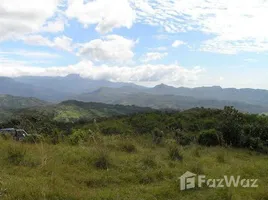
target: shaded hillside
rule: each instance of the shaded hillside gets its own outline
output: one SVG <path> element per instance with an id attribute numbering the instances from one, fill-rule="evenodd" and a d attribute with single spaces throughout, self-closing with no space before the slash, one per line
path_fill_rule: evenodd
<path id="1" fill-rule="evenodd" d="M 27 97 L 32 97 L 47 101 L 52 101 L 50 102 L 56 101 L 60 101 L 65 99 L 71 96 L 69 93 L 67 93 L 50 88 L 50 89 L 43 87 L 30 84 L 17 81 L 11 78 L 4 77 L 0 77 L 0 94 L 4 94 L 16 96 Z"/>
<path id="2" fill-rule="evenodd" d="M 158 85 L 153 88 L 148 88 L 129 83 L 112 82 L 104 80 L 94 80 L 81 77 L 75 74 L 72 74 L 65 77 L 45 77 L 25 76 L 14 78 L 0 77 L 0 94 L 8 94 L 16 96 L 33 97 L 47 101 L 55 102 L 57 103 L 61 101 L 72 99 L 87 101 L 93 101 L 109 103 L 116 103 L 121 97 L 125 98 L 126 94 L 132 95 L 131 94 L 144 93 L 147 95 L 158 95 L 157 98 L 162 99 L 166 99 L 165 95 L 170 95 L 185 97 L 192 97 L 202 102 L 201 107 L 203 103 L 207 106 L 204 100 L 213 100 L 231 102 L 242 102 L 246 104 L 259 105 L 265 107 L 268 105 L 268 90 L 251 89 L 247 88 L 243 89 L 227 88 L 222 88 L 218 86 L 210 87 L 187 88 L 183 87 L 178 87 L 178 88 L 162 84 Z M 255 109 L 244 109 L 245 106 L 249 108 L 249 105 L 242 105 L 243 109 L 238 108 L 243 111 L 258 112 L 259 108 Z M 141 94 L 139 94 L 140 99 L 138 99 L 141 104 L 135 104 L 141 106 L 148 106 L 148 104 L 143 104 L 144 99 Z M 163 107 L 157 104 L 163 104 L 160 102 L 152 102 L 153 107 Z M 97 96 L 93 97 L 90 93 L 94 92 L 96 90 Z M 124 104 L 134 104 L 126 99 Z M 165 105 L 168 107 L 174 107 L 173 103 Z M 195 107 L 198 103 L 195 102 L 191 107 Z M 212 107 L 222 108 L 222 106 L 216 106 L 212 105 Z M 101 93 L 102 99 L 98 97 L 99 93 Z M 172 97 L 172 100 L 163 100 L 166 101 L 174 101 Z M 103 99 L 104 98 L 108 98 L 109 100 Z"/>
<path id="3" fill-rule="evenodd" d="M 202 87 L 192 88 L 180 87 L 178 88 L 169 86 L 162 84 L 161 85 L 157 85 L 156 87 L 147 90 L 148 93 L 166 95 L 170 95 L 170 94 L 174 95 L 189 96 L 194 97 L 200 99 L 213 99 L 218 100 L 235 101 L 239 101 L 244 102 L 249 104 L 262 105 L 266 106 L 268 103 L 268 92 L 267 90 L 255 89 L 246 88 L 242 89 L 230 88 L 222 88 L 218 86 L 208 87 Z"/>
<path id="4" fill-rule="evenodd" d="M 70 75 L 63 77 L 46 77 L 24 76 L 15 78 L 13 79 L 21 83 L 33 85 L 37 87 L 49 89 L 64 93 L 69 94 L 69 96 L 75 95 L 87 92 L 91 92 L 100 88 L 101 87 L 106 87 L 117 88 L 127 86 L 128 86 L 140 88 L 143 88 L 135 85 L 136 84 L 126 83 L 116 82 L 112 82 L 105 80 L 95 80 L 87 78 L 84 78 L 77 74 L 70 74 Z"/>
<path id="5" fill-rule="evenodd" d="M 5 120 L 2 119 L 2 122 L 8 119 L 18 119 L 22 117 L 31 118 L 31 116 L 37 117 L 39 121 L 45 118 L 50 120 L 52 119 L 59 122 L 75 122 L 79 120 L 88 120 L 98 118 L 103 118 L 115 116 L 126 115 L 143 112 L 152 111 L 152 109 L 143 107 L 131 106 L 115 105 L 111 105 L 100 103 L 86 103 L 73 100 L 71 101 L 66 101 L 59 104 L 35 107 L 32 108 L 15 110 L 13 109 L 5 110 L 2 114 L 3 116 L 5 113 Z M 1 115 L 1 110 L 0 114 Z"/>
<path id="6" fill-rule="evenodd" d="M 31 107 L 42 106 L 47 105 L 47 102 L 40 100 L 36 98 L 28 98 L 15 96 L 7 95 L 1 95 L 0 93 L 0 108 L 5 109 L 18 109 Z"/>
<path id="7" fill-rule="evenodd" d="M 0 93 L 0 122 L 2 122 L 12 117 L 14 113 L 15 113 L 20 109 L 34 107 L 38 107 L 48 105 L 48 103 L 44 101 L 34 98 L 19 97 L 15 96 L 7 95 L 1 95 Z"/>
<path id="8" fill-rule="evenodd" d="M 101 88 L 94 92 L 81 95 L 76 98 L 79 100 L 89 102 L 93 101 L 94 102 L 100 102 L 104 103 L 113 104 L 132 105 L 149 107 L 157 109 L 163 109 L 167 108 L 174 109 L 179 109 L 183 110 L 198 107 L 213 108 L 217 108 L 221 109 L 227 106 L 233 106 L 243 112 L 258 113 L 267 112 L 268 108 L 264 106 L 256 105 L 249 104 L 237 101 L 228 101 L 208 99 L 199 99 L 192 97 L 188 96 L 170 95 L 159 95 L 147 93 L 147 89 L 145 92 L 140 92 L 136 89 L 132 89 L 120 88 L 119 89 L 113 88 Z"/>

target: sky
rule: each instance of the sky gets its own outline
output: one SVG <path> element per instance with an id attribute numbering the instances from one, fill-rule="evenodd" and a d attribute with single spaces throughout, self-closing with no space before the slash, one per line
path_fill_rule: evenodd
<path id="1" fill-rule="evenodd" d="M 183 86 L 189 87 L 212 86 L 243 88 L 255 88 L 268 89 L 268 27 L 265 22 L 268 17 L 268 0 L 262 0 L 106 0 L 0 0 L 0 76 L 16 77 L 21 76 L 65 76 L 69 74 L 79 74 L 83 77 L 99 80 L 103 79 L 116 82 L 130 82 L 146 86 L 153 86 L 162 83 L 178 87 Z"/>

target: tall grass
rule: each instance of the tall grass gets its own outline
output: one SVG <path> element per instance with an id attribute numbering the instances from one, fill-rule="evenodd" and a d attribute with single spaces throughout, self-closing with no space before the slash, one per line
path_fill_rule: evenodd
<path id="1" fill-rule="evenodd" d="M 254 153 L 250 154 L 245 150 L 215 147 L 208 148 L 204 147 L 189 146 L 184 148 L 178 146 L 172 148 L 168 145 L 157 146 L 145 136 L 135 136 L 123 145 L 124 141 L 122 137 L 116 136 L 100 136 L 102 143 L 93 141 L 79 145 L 70 145 L 66 142 L 55 145 L 43 143 L 31 144 L 25 144 L 9 140 L 0 139 L 0 199 L 7 200 L 43 200 L 88 199 L 99 200 L 104 199 L 127 200 L 146 199 L 150 200 L 181 199 L 185 200 L 196 199 L 238 199 L 248 200 L 259 199 L 267 199 L 267 189 L 268 181 L 266 177 L 268 169 L 268 160 L 266 155 Z M 199 174 L 204 174 L 212 178 L 217 178 L 226 175 L 239 175 L 259 179 L 259 188 L 246 188 L 214 189 L 205 187 L 200 189 L 188 191 L 180 191 L 178 178 L 187 171 Z M 180 161 L 182 157 L 184 162 Z"/>

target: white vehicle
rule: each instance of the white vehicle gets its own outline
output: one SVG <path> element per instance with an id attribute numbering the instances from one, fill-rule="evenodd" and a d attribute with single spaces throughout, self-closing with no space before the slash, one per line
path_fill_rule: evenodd
<path id="1" fill-rule="evenodd" d="M 14 140 L 16 140 L 20 141 L 24 139 L 25 137 L 29 135 L 25 130 L 21 129 L 10 128 L 6 128 L 4 129 L 0 129 L 0 135 L 8 135 L 6 136 L 10 135 L 12 136 Z"/>

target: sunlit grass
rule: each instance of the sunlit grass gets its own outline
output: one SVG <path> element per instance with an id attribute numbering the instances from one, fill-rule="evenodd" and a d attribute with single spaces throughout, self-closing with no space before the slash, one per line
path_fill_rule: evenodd
<path id="1" fill-rule="evenodd" d="M 246 150 L 216 147 L 209 148 L 196 146 L 179 147 L 171 152 L 171 146 L 166 142 L 159 146 L 152 143 L 152 140 L 139 136 L 133 136 L 101 136 L 99 140 L 86 142 L 75 146 L 63 143 L 57 145 L 41 144 L 24 144 L 10 140 L 0 140 L 0 199 L 9 200 L 21 199 L 26 200 L 53 199 L 57 200 L 76 199 L 99 199 L 133 200 L 142 199 L 148 200 L 163 199 L 235 199 L 267 199 L 268 181 L 267 175 L 268 171 L 268 156 Z M 240 175 L 246 178 L 259 178 L 259 188 L 252 189 L 244 188 L 233 188 L 213 189 L 205 187 L 200 189 L 185 191 L 180 191 L 178 178 L 184 173 L 191 170 L 196 173 L 200 173 L 212 178 L 220 178 L 224 175 Z M 177 158 L 177 154 L 184 159 L 173 159 L 172 154 Z M 123 145 L 125 140 L 127 145 Z"/>

